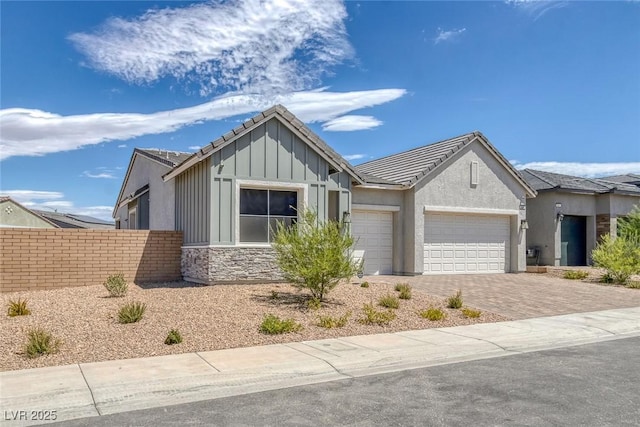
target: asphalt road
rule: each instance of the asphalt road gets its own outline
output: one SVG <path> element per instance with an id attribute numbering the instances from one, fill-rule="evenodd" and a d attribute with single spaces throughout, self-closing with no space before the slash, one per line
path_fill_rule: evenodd
<path id="1" fill-rule="evenodd" d="M 352 425 L 361 426 L 501 426 L 640 426 L 640 338 L 630 338 L 595 344 L 475 361 L 332 382 L 166 407 L 70 421 L 57 424 L 64 426 L 167 426 L 171 425 L 296 426 Z"/>

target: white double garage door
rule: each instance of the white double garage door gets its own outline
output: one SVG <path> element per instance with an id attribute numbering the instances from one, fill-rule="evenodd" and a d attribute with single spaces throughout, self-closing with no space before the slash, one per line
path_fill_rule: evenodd
<path id="1" fill-rule="evenodd" d="M 425 217 L 424 238 L 424 274 L 459 274 L 482 273 L 503 273 L 509 269 L 510 223 L 509 215 L 489 215 L 442 213 L 426 213 Z M 393 212 L 354 210 L 352 220 L 352 231 L 357 240 L 354 255 L 359 258 L 364 258 L 364 274 L 391 274 L 393 270 L 392 264 L 393 254 Z"/>

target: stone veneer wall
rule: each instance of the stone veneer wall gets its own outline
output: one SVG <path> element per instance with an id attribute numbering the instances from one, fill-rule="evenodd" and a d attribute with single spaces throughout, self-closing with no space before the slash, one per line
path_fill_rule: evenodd
<path id="1" fill-rule="evenodd" d="M 596 229 L 597 241 L 600 242 L 603 235 L 611 233 L 611 226 L 612 218 L 607 214 L 600 214 L 596 216 Z"/>
<path id="2" fill-rule="evenodd" d="M 269 247 L 260 248 L 238 247 L 190 247 L 186 246 L 182 248 L 181 267 L 182 274 L 185 280 L 202 283 L 270 282 L 285 280 L 277 265 L 275 257 L 275 251 Z"/>

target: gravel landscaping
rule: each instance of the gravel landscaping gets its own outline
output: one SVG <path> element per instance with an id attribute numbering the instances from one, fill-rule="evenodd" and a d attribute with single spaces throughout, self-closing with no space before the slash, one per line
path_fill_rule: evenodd
<path id="1" fill-rule="evenodd" d="M 111 298 L 103 286 L 75 287 L 44 291 L 17 292 L 3 294 L 2 299 L 5 312 L 0 321 L 0 371 L 79 363 L 142 357 L 338 337 L 462 325 L 510 320 L 500 315 L 484 312 L 476 319 L 465 318 L 460 311 L 446 308 L 444 299 L 432 297 L 414 288 L 411 300 L 401 300 L 396 319 L 386 326 L 364 325 L 359 322 L 364 304 L 373 303 L 380 310 L 385 310 L 377 305 L 378 298 L 388 294 L 398 296 L 392 284 L 372 283 L 369 288 L 360 287 L 359 283 L 341 284 L 332 291 L 321 308 L 317 310 L 307 308 L 308 294 L 286 284 L 202 286 L 184 282 L 174 282 L 141 286 L 130 284 L 128 294 L 122 298 Z M 44 328 L 63 341 L 58 353 L 29 359 L 22 353 L 28 331 L 34 327 Z M 281 335 L 266 335 L 259 332 L 260 324 L 266 314 L 273 314 L 283 318 L 292 318 L 304 326 L 300 331 Z M 140 301 L 148 305 L 143 318 L 139 323 L 119 324 L 117 318 L 118 308 L 128 301 Z M 319 316 L 341 316 L 350 311 L 352 316 L 343 328 L 327 329 L 317 326 Z M 7 303 L 18 298 L 27 299 L 31 315 L 11 317 L 6 315 Z M 447 313 L 447 319 L 440 321 L 431 321 L 421 318 L 416 312 L 432 307 L 440 308 Z M 178 329 L 184 342 L 174 345 L 165 345 L 164 341 L 170 329 Z"/>

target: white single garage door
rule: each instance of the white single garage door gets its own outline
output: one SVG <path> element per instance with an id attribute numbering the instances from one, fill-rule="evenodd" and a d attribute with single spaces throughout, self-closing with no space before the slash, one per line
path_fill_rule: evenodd
<path id="1" fill-rule="evenodd" d="M 392 274 L 393 238 L 393 219 L 392 212 L 376 211 L 364 211 L 354 210 L 352 217 L 352 233 L 356 241 L 354 256 L 359 259 L 364 258 L 364 274 L 370 275 L 387 274 Z"/>
<path id="2" fill-rule="evenodd" d="M 496 215 L 486 215 L 438 213 L 426 213 L 425 219 L 424 268 L 424 274 L 454 274 L 477 273 L 503 273 L 509 268 L 510 216 Z"/>

